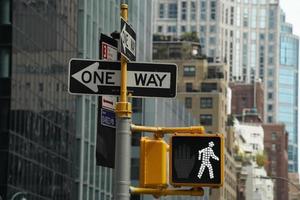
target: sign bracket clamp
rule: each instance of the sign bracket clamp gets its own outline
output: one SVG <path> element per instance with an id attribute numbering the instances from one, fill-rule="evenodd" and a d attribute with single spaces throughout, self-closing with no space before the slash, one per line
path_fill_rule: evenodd
<path id="1" fill-rule="evenodd" d="M 161 196 L 174 195 L 178 195 L 197 196 L 202 196 L 204 195 L 204 191 L 203 188 L 194 188 L 187 190 L 189 189 L 175 189 L 157 188 L 146 188 L 132 187 L 131 185 L 130 189 L 130 193 L 133 194 L 148 194 L 152 195 L 157 198 Z"/>

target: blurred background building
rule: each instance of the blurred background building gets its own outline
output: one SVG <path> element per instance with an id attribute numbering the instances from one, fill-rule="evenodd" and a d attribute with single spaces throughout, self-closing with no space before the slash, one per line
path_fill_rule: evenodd
<path id="1" fill-rule="evenodd" d="M 188 41 L 173 41 L 174 38 L 170 37 L 154 37 L 155 41 L 153 43 L 153 60 L 157 62 L 176 63 L 178 67 L 178 71 L 177 98 L 184 104 L 186 109 L 192 114 L 194 119 L 200 124 L 204 126 L 207 133 L 217 133 L 224 134 L 226 147 L 225 156 L 225 177 L 224 187 L 219 189 L 213 189 L 209 196 L 210 199 L 236 199 L 236 176 L 234 159 L 231 154 L 232 150 L 230 140 L 230 131 L 227 132 L 227 115 L 229 114 L 228 99 L 228 67 L 224 63 L 214 62 L 201 53 L 201 48 L 199 43 Z M 187 37 L 187 39 L 192 39 L 193 35 L 190 34 L 191 38 Z"/>
<path id="2" fill-rule="evenodd" d="M 77 13 L 78 5 L 76 1 L 65 2 L 57 1 L 29 1 L 5 0 L 0 3 L 0 88 L 0 103 L 1 107 L 0 122 L 0 195 L 4 199 L 10 199 L 20 192 L 26 193 L 26 198 L 44 200 L 57 199 L 75 199 L 76 173 L 78 167 L 74 161 L 76 155 L 75 136 L 75 98 L 67 93 L 67 85 L 68 59 L 77 56 Z"/>
<path id="3" fill-rule="evenodd" d="M 288 151 L 289 157 L 289 172 L 298 172 L 298 132 L 298 128 L 296 125 L 298 121 L 298 92 L 296 88 L 299 88 L 298 73 L 299 38 L 293 34 L 292 25 L 285 21 L 285 13 L 280 9 L 279 0 L 245 1 L 230 1 L 224 0 L 216 1 L 171 0 L 154 0 L 153 31 L 155 35 L 167 35 L 173 38 L 173 40 L 180 40 L 188 33 L 194 33 L 203 49 L 203 53 L 215 61 L 225 62 L 229 68 L 229 80 L 232 82 L 242 82 L 248 84 L 256 82 L 261 82 L 264 90 L 264 103 L 262 115 L 264 122 L 269 123 L 281 122 L 286 123 L 286 128 L 291 136 L 288 143 L 289 147 Z"/>

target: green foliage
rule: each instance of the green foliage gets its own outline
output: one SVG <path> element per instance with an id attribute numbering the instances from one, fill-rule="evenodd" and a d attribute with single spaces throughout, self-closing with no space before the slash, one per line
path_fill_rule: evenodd
<path id="1" fill-rule="evenodd" d="M 266 165 L 268 158 L 267 160 L 267 155 L 264 153 L 257 153 L 256 156 L 256 162 L 259 167 L 262 167 Z"/>
<path id="2" fill-rule="evenodd" d="M 180 39 L 183 41 L 198 42 L 199 42 L 199 39 L 196 32 L 187 32 L 183 34 Z"/>

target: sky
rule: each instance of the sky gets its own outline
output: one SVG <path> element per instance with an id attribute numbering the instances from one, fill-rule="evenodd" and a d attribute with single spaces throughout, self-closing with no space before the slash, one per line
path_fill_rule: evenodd
<path id="1" fill-rule="evenodd" d="M 300 36 L 300 0 L 280 0 L 280 4 L 286 15 L 286 20 L 287 22 L 292 24 L 293 26 L 293 31 L 296 35 Z"/>

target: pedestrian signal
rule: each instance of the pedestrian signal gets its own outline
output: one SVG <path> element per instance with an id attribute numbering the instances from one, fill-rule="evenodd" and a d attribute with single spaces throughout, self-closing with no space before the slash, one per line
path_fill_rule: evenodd
<path id="1" fill-rule="evenodd" d="M 224 173 L 224 158 L 223 151 L 224 147 L 223 136 L 219 134 L 182 134 L 178 135 L 174 135 L 171 137 L 170 160 L 170 183 L 175 186 L 188 186 L 201 187 L 205 186 L 210 187 L 220 187 L 223 185 Z"/>

